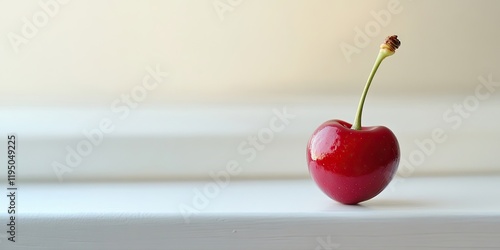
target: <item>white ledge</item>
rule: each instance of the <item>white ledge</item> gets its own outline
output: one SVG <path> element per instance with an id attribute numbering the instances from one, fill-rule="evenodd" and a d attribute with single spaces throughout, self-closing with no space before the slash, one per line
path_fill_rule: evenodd
<path id="1" fill-rule="evenodd" d="M 284 100 L 273 102 L 245 103 L 145 105 L 130 111 L 130 115 L 122 118 L 107 106 L 81 107 L 0 107 L 0 120 L 9 121 L 0 124 L 0 130 L 18 134 L 20 164 L 23 174 L 18 177 L 20 181 L 58 181 L 60 176 L 65 182 L 78 181 L 162 180 L 169 179 L 199 179 L 208 178 L 209 172 L 222 170 L 228 162 L 234 160 L 240 163 L 245 170 L 234 178 L 304 178 L 308 176 L 305 160 L 305 146 L 313 131 L 324 121 L 335 118 L 350 121 L 355 112 L 358 97 L 329 96 L 320 98 Z M 403 176 L 420 176 L 440 174 L 471 174 L 498 172 L 498 151 L 500 136 L 498 132 L 500 99 L 492 98 L 480 103 L 480 108 L 470 111 L 467 117 L 462 118 L 452 111 L 455 103 L 462 103 L 464 96 L 414 97 L 393 97 L 373 96 L 365 108 L 363 121 L 365 125 L 383 125 L 389 127 L 397 136 L 400 144 L 402 160 L 410 163 L 412 167 L 400 167 L 400 172 L 406 171 Z M 261 132 L 270 131 L 270 122 L 277 118 L 276 111 L 294 116 L 284 128 L 273 132 L 270 139 L 259 140 L 258 147 L 249 142 L 250 137 L 256 138 Z M 112 121 L 114 130 L 108 133 L 98 131 L 103 120 Z M 443 142 L 431 141 L 432 133 L 439 128 L 447 139 Z M 92 148 L 75 156 L 79 145 L 91 145 L 80 149 Z M 92 144 L 87 136 L 93 131 Z M 98 132 L 104 135 L 99 139 L 95 139 Z M 447 121 L 443 117 L 444 113 L 450 116 Z M 196 157 L 186 157 L 195 152 Z M 1 179 L 5 172 L 0 172 Z"/>
<path id="2" fill-rule="evenodd" d="M 234 249 L 385 249 L 496 249 L 500 244 L 500 193 L 498 187 L 500 176 L 483 177 L 443 177 L 398 179 L 387 189 L 377 197 L 358 206 L 343 206 L 329 199 L 309 180 L 230 181 L 224 189 L 212 189 L 211 197 L 197 194 L 197 190 L 204 194 L 204 189 L 217 187 L 213 182 L 113 183 L 22 184 L 18 190 L 17 243 L 7 242 L 4 227 L 0 245 L 2 249 Z M 178 209 L 184 206 L 198 210 L 197 214 L 183 215 Z M 2 209 L 2 218 L 6 218 L 6 209 Z"/>

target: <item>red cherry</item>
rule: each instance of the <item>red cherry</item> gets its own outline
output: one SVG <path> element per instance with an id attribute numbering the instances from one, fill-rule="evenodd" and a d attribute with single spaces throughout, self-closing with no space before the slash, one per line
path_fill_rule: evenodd
<path id="1" fill-rule="evenodd" d="M 398 141 L 392 131 L 383 126 L 373 127 L 361 127 L 362 112 L 366 96 L 374 76 L 380 64 L 385 58 L 394 54 L 396 49 L 400 46 L 400 42 L 395 35 L 387 38 L 385 42 L 380 47 L 379 53 L 364 89 L 359 103 L 355 120 L 352 125 L 340 120 L 331 120 L 324 123 L 314 132 L 308 143 L 306 156 L 310 174 L 321 190 L 331 198 L 345 204 L 356 204 L 372 198 L 379 194 L 391 181 L 398 167 L 400 156 Z"/>
<path id="2" fill-rule="evenodd" d="M 364 127 L 360 130 L 351 129 L 351 124 L 340 120 L 331 120 L 322 124 L 313 134 L 307 146 L 307 160 L 310 173 L 321 190 L 331 198 L 341 203 L 350 205 L 359 203 L 375 197 L 389 184 L 397 170 L 400 158 L 400 152 L 398 142 L 393 132 L 384 126 L 370 127 Z"/>

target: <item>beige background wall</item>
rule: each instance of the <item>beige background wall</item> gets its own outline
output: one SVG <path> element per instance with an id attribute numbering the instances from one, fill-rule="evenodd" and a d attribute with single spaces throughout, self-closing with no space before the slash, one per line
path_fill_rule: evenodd
<path id="1" fill-rule="evenodd" d="M 477 77 L 491 73 L 497 80 L 500 76 L 500 60 L 499 1 L 330 1 L 326 0 L 290 1 L 284 0 L 262 1 L 229 0 L 109 1 L 69 1 L 44 0 L 40 1 L 4 1 L 0 3 L 0 104 L 106 104 L 138 83 L 146 73 L 145 66 L 159 64 L 162 69 L 170 73 L 169 87 L 159 88 L 148 96 L 148 102 L 155 103 L 186 101 L 242 100 L 265 96 L 272 98 L 284 96 L 359 94 L 365 81 L 377 52 L 377 48 L 386 35 L 398 34 L 403 43 L 397 55 L 386 62 L 376 79 L 375 95 L 396 92 L 400 95 L 424 95 L 448 93 L 470 93 L 478 83 Z M 340 48 L 347 44 L 359 50 L 347 57 Z M 23 35 L 23 29 L 32 24 L 36 30 Z M 369 27 L 365 42 L 357 32 L 358 27 L 364 34 Z M 378 19 L 371 13 L 390 13 Z"/>

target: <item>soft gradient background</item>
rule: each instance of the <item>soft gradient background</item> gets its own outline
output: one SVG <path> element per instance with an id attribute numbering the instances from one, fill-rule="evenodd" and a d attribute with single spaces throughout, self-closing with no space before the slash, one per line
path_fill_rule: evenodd
<path id="1" fill-rule="evenodd" d="M 145 67 L 158 65 L 170 74 L 168 83 L 150 92 L 133 117 L 117 126 L 117 132 L 92 153 L 68 178 L 146 178 L 191 177 L 208 178 L 208 171 L 222 169 L 229 160 L 243 158 L 237 152 L 238 143 L 266 126 L 275 108 L 288 107 L 297 117 L 296 122 L 274 140 L 255 161 L 248 163 L 242 176 L 307 177 L 304 150 L 308 137 L 321 122 L 333 118 L 352 120 L 358 99 L 381 43 L 387 35 L 397 34 L 403 43 L 399 51 L 382 65 L 368 97 L 365 119 L 371 125 L 383 124 L 393 129 L 400 139 L 403 159 L 419 148 L 414 141 L 429 138 L 434 128 L 443 128 L 450 137 L 418 167 L 408 175 L 431 174 L 485 173 L 498 170 L 498 159 L 500 114 L 498 93 L 493 93 L 469 114 L 455 131 L 442 117 L 444 113 L 470 96 L 474 97 L 480 75 L 500 82 L 500 14 L 500 0 L 415 1 L 253 0 L 248 0 L 78 1 L 41 0 L 37 1 L 0 1 L 0 99 L 3 134 L 13 130 L 24 139 L 24 173 L 31 179 L 56 179 L 50 163 L 64 160 L 66 146 L 73 146 L 83 138 L 81 130 L 96 127 L 100 118 L 109 116 L 109 104 L 139 84 L 146 73 Z M 19 46 L 13 46 L 12 35 L 22 36 L 26 23 L 42 22 L 46 7 L 51 11 L 46 22 Z M 364 34 L 367 27 L 371 33 L 358 52 L 347 58 L 341 49 L 346 43 L 354 46 L 360 29 Z M 372 13 L 390 13 L 381 24 Z M 215 6 L 228 9 L 222 15 Z"/>
<path id="2" fill-rule="evenodd" d="M 237 5 L 230 11 L 225 12 L 221 21 L 213 4 L 220 1 L 207 0 L 199 1 L 172 0 L 162 1 L 68 1 L 28 42 L 19 46 L 19 53 L 15 52 L 7 37 L 10 31 L 20 35 L 23 24 L 22 18 L 32 19 L 34 14 L 43 9 L 36 3 L 44 1 L 2 1 L 0 8 L 0 81 L 2 88 L 0 99 L 3 104 L 37 105 L 42 104 L 70 104 L 107 103 L 119 93 L 127 91 L 143 74 L 145 65 L 159 63 L 171 73 L 171 87 L 159 89 L 148 101 L 155 102 L 234 100 L 264 96 L 274 98 L 285 95 L 297 96 L 321 94 L 333 95 L 358 94 L 362 88 L 381 41 L 389 34 L 398 34 L 403 42 L 397 59 L 391 59 L 377 76 L 376 94 L 395 92 L 401 95 L 437 95 L 445 93 L 468 93 L 476 83 L 478 75 L 490 73 L 500 76 L 500 34 L 498 30 L 500 2 L 492 0 L 474 1 L 393 1 L 399 4 L 400 13 L 391 15 L 390 20 L 359 54 L 353 54 L 349 64 L 339 46 L 343 42 L 353 45 L 356 26 L 363 31 L 368 23 L 377 20 L 369 13 L 388 9 L 388 1 L 344 1 L 314 0 L 234 1 Z"/>

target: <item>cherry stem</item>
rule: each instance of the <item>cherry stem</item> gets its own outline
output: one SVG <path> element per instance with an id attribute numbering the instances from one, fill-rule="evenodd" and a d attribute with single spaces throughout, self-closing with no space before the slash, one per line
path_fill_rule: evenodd
<path id="1" fill-rule="evenodd" d="M 365 100 L 370 86 L 374 76 L 376 73 L 381 63 L 385 58 L 394 54 L 396 49 L 399 47 L 400 43 L 396 36 L 391 36 L 387 38 L 386 43 L 382 44 L 378 55 L 373 67 L 366 84 L 363 91 L 359 102 L 357 111 L 354 122 L 351 128 L 355 130 L 362 130 L 361 122 L 362 112 Z"/>

